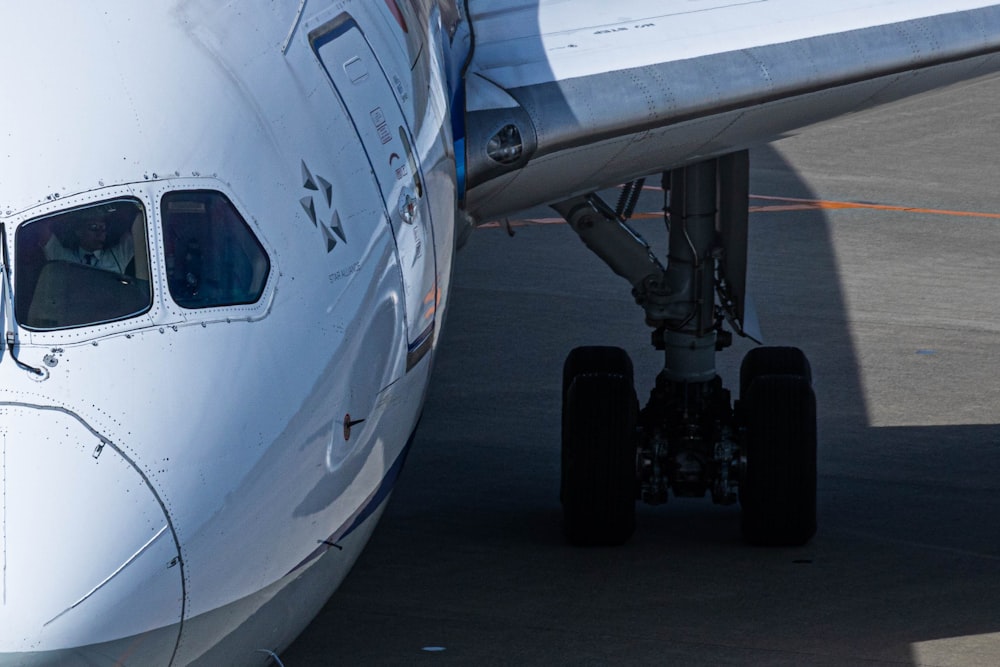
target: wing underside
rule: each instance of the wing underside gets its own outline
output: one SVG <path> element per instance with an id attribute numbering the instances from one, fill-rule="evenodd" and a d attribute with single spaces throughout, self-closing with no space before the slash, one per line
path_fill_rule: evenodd
<path id="1" fill-rule="evenodd" d="M 517 1 L 471 0 L 469 10 L 475 49 L 466 74 L 466 209 L 480 220 L 770 141 L 799 128 L 1000 71 L 1000 6 L 981 2 L 951 2 L 944 13 L 938 3 L 852 0 L 836 4 L 774 0 L 671 2 L 628 0 L 597 4 L 551 0 Z"/>

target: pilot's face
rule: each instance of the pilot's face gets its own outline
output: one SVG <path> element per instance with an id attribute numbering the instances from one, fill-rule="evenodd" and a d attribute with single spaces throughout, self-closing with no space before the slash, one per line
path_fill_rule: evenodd
<path id="1" fill-rule="evenodd" d="M 93 220 L 85 223 L 77 229 L 77 234 L 79 241 L 80 248 L 85 251 L 92 251 L 102 249 L 106 241 L 106 223 L 101 220 Z"/>

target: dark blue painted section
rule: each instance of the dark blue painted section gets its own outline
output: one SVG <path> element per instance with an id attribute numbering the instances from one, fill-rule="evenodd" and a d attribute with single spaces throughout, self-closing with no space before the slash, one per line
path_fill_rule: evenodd
<path id="1" fill-rule="evenodd" d="M 418 424 L 409 437 L 406 444 L 383 478 L 376 490 L 359 509 L 351 520 L 336 530 L 325 540 L 289 571 L 286 576 L 300 569 L 328 551 L 332 548 L 339 548 L 337 543 L 355 530 L 378 509 L 391 493 L 400 475 L 420 424 L 418 419 Z"/>
<path id="2" fill-rule="evenodd" d="M 464 200 L 466 185 L 466 163 L 465 140 L 466 136 L 465 115 L 466 94 L 465 94 L 464 82 L 456 87 L 451 105 L 451 120 L 457 172 L 457 191 L 459 201 Z"/>
<path id="3" fill-rule="evenodd" d="M 347 529 L 340 537 L 341 539 L 352 533 L 356 529 L 377 510 L 380 505 L 386 500 L 392 491 L 398 479 L 415 437 L 416 429 L 414 429 L 406 444 L 396 460 L 389 469 L 375 493 L 369 500 Z"/>

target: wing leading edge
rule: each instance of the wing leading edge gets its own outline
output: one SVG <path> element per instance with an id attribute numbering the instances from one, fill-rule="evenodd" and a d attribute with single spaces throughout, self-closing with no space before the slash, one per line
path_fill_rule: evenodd
<path id="1" fill-rule="evenodd" d="M 1000 5 L 978 2 L 954 2 L 945 14 L 932 2 L 846 2 L 831 10 L 822 2 L 706 0 L 693 12 L 688 3 L 615 2 L 612 10 L 556 0 L 522 3 L 481 0 L 469 3 L 475 50 L 466 75 L 466 209 L 478 220 L 584 192 L 772 140 L 801 127 L 1000 71 Z"/>

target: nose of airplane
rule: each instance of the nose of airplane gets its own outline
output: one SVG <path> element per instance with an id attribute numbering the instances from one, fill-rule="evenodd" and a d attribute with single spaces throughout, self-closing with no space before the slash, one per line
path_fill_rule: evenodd
<path id="1" fill-rule="evenodd" d="M 183 606 L 182 569 L 175 537 L 164 508 L 148 478 L 134 463 L 143 453 L 106 438 L 69 409 L 0 403 L 0 664 L 167 664 L 176 646 Z"/>

